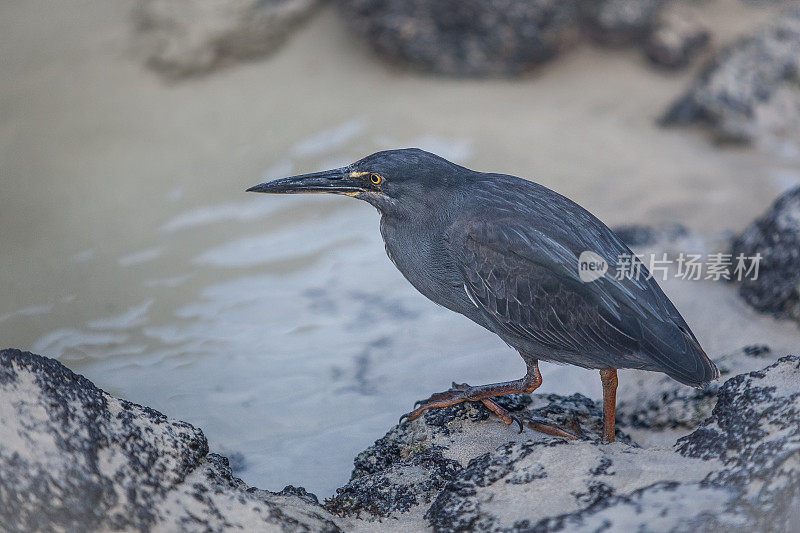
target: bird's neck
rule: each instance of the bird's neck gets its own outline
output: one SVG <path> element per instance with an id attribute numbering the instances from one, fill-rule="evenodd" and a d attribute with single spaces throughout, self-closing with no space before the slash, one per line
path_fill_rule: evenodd
<path id="1" fill-rule="evenodd" d="M 404 272 L 409 265 L 405 265 L 404 258 L 408 259 L 412 256 L 425 257 L 432 255 L 437 255 L 443 251 L 444 238 L 443 231 L 449 225 L 439 220 L 435 221 L 422 217 L 406 216 L 400 217 L 382 213 L 380 227 L 381 234 L 384 241 L 387 253 L 391 259 L 400 270 Z"/>

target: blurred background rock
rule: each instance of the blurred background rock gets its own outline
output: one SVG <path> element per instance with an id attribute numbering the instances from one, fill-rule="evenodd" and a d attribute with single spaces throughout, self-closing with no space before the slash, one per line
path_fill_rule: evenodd
<path id="1" fill-rule="evenodd" d="M 299 24 L 306 19 L 319 4 L 319 0 L 234 0 L 223 2 L 212 0 L 144 0 L 135 5 L 133 12 L 134 22 L 142 37 L 140 43 L 148 65 L 155 70 L 168 77 L 177 78 L 208 72 L 219 67 L 269 54 L 278 48 Z"/>
<path id="2" fill-rule="evenodd" d="M 519 76 L 569 51 L 584 39 L 608 47 L 640 49 L 654 65 L 672 69 L 684 68 L 708 47 L 712 35 L 686 5 L 702 2 L 667 0 L 337 0 L 338 7 L 354 33 L 365 39 L 380 56 L 400 66 L 456 77 Z M 788 7 L 761 28 L 715 54 L 686 95 L 677 101 L 663 116 L 664 124 L 709 123 L 720 140 L 749 141 L 764 135 L 800 139 L 800 99 L 797 79 L 800 60 L 800 7 Z M 146 64 L 163 75 L 173 79 L 206 73 L 223 66 L 273 53 L 319 5 L 321 0 L 238 0 L 227 2 L 208 0 L 140 0 L 134 10 L 134 18 Z"/>

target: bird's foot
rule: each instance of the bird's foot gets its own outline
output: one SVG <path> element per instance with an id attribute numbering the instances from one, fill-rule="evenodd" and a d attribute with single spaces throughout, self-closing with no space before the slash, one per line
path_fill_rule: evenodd
<path id="1" fill-rule="evenodd" d="M 490 410 L 494 413 L 509 426 L 516 422 L 519 427 L 519 433 L 524 432 L 523 424 L 520 419 L 513 415 L 506 409 L 499 405 L 491 399 L 484 399 L 480 401 Z"/>
<path id="2" fill-rule="evenodd" d="M 521 433 L 523 427 L 521 421 L 507 410 L 499 405 L 489 397 L 482 393 L 480 387 L 472 387 L 464 382 L 460 384 L 453 382 L 450 390 L 431 395 L 430 397 L 424 400 L 415 402 L 415 410 L 402 416 L 400 421 L 406 420 L 413 421 L 423 414 L 428 409 L 445 407 L 468 401 L 480 401 L 489 409 L 500 417 L 508 426 L 515 422 L 519 425 Z"/>
<path id="3" fill-rule="evenodd" d="M 426 411 L 430 409 L 446 407 L 467 401 L 479 401 L 495 414 L 509 426 L 514 423 L 518 424 L 520 434 L 523 430 L 523 424 L 521 420 L 506 409 L 495 402 L 492 396 L 487 396 L 487 390 L 482 387 L 472 387 L 465 383 L 459 384 L 454 382 L 449 390 L 434 394 L 425 400 L 415 402 L 415 409 L 411 412 L 403 415 L 400 419 L 401 424 L 404 420 L 412 421 L 418 418 Z M 573 440 L 578 438 L 576 435 L 557 427 L 533 421 L 527 421 L 525 425 L 536 431 L 554 436 L 567 438 Z M 525 392 L 521 390 L 510 390 L 502 392 L 505 394 Z"/>
<path id="4" fill-rule="evenodd" d="M 428 404 L 439 401 L 447 400 L 462 394 L 465 391 L 471 387 L 465 383 L 458 384 L 453 381 L 451 387 L 449 390 L 433 394 L 428 398 L 424 400 L 419 400 L 415 402 L 414 407 Z"/>
<path id="5" fill-rule="evenodd" d="M 538 432 L 553 436 L 566 438 L 570 440 L 577 440 L 578 436 L 570 432 L 558 427 L 533 421 L 529 421 L 525 424 L 531 429 Z"/>
<path id="6" fill-rule="evenodd" d="M 428 399 L 415 402 L 415 410 L 409 413 L 403 415 L 400 419 L 401 424 L 404 420 L 412 421 L 420 417 L 426 410 L 450 406 L 467 401 L 479 401 L 482 403 L 508 425 L 512 425 L 515 421 L 518 425 L 520 434 L 523 430 L 523 423 L 506 409 L 502 407 L 490 398 L 478 398 L 470 396 L 470 392 L 473 388 L 466 384 L 459 384 L 453 383 L 450 390 L 431 395 Z"/>

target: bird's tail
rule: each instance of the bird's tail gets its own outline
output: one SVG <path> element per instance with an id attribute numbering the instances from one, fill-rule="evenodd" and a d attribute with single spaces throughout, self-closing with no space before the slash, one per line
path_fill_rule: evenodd
<path id="1" fill-rule="evenodd" d="M 720 376 L 718 368 L 705 352 L 688 327 L 680 324 L 669 324 L 670 334 L 665 335 L 666 332 L 650 332 L 656 334 L 650 338 L 648 342 L 651 354 L 658 363 L 659 368 L 657 370 L 665 373 L 672 378 L 686 385 L 698 388 L 702 388 Z"/>
<path id="2" fill-rule="evenodd" d="M 689 338 L 687 344 L 689 353 L 686 354 L 686 359 L 694 361 L 694 364 L 688 373 L 681 372 L 673 374 L 667 374 L 671 377 L 684 384 L 698 388 L 704 387 L 720 377 L 719 369 L 706 353 L 695 339 Z"/>

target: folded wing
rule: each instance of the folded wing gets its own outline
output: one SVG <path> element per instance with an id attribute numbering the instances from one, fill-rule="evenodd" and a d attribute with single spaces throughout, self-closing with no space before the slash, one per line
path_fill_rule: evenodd
<path id="1" fill-rule="evenodd" d="M 685 384 L 699 386 L 717 377 L 719 372 L 703 351 L 684 320 L 654 280 L 647 278 L 647 270 L 641 265 L 642 275 L 638 277 L 625 276 L 619 279 L 610 274 L 591 282 L 582 282 L 578 269 L 578 256 L 586 248 L 606 258 L 613 271 L 621 254 L 634 254 L 612 234 L 594 242 L 558 242 L 535 228 L 506 220 L 488 222 L 476 217 L 470 220 L 461 220 L 448 229 L 445 245 L 463 277 L 465 290 L 472 301 L 486 316 L 505 340 L 518 348 L 533 347 L 539 358 L 573 364 L 590 368 L 638 368 L 663 372 Z"/>

